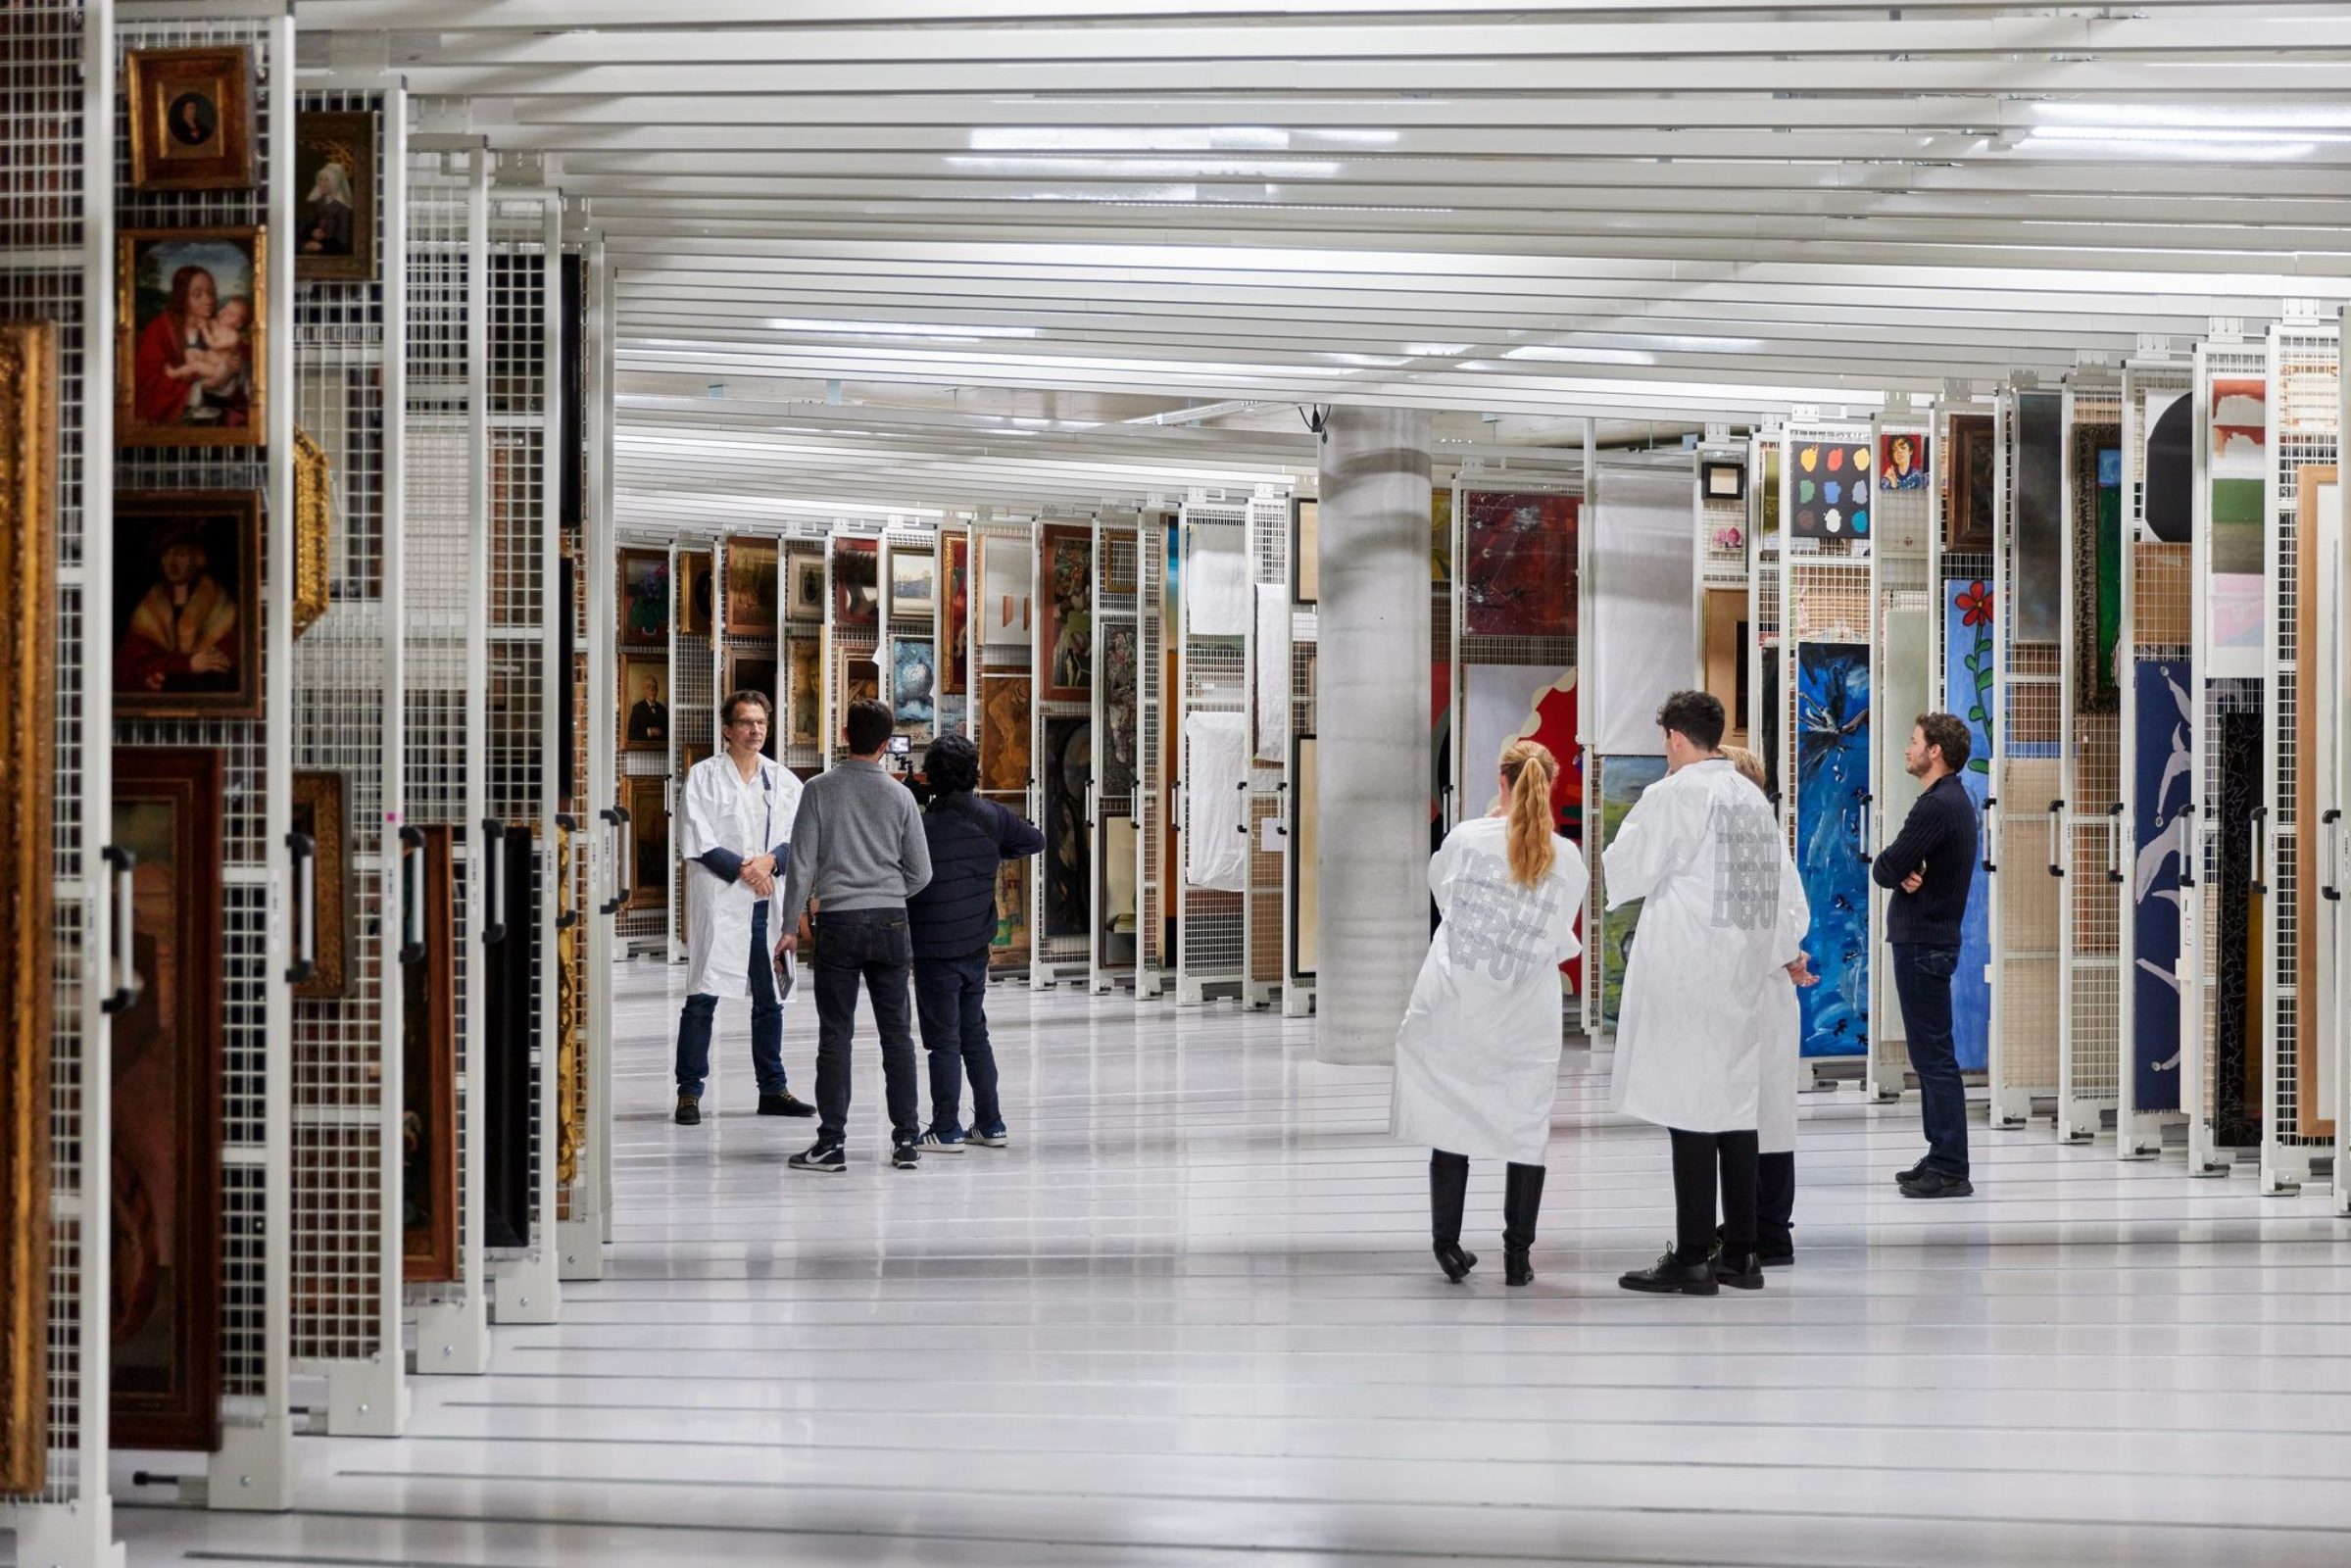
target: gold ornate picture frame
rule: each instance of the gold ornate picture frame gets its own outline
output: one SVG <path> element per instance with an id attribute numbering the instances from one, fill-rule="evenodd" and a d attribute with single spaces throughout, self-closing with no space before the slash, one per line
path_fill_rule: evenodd
<path id="1" fill-rule="evenodd" d="M 329 563 L 332 505 L 330 461 L 321 444 L 298 426 L 295 431 L 294 493 L 296 531 L 296 553 L 293 602 L 290 622 L 292 636 L 298 639 L 324 614 L 330 601 Z"/>
<path id="2" fill-rule="evenodd" d="M 131 185 L 142 191 L 184 191 L 251 188 L 258 183 L 255 150 L 255 65 L 249 46 L 126 50 L 123 76 L 128 111 Z"/>

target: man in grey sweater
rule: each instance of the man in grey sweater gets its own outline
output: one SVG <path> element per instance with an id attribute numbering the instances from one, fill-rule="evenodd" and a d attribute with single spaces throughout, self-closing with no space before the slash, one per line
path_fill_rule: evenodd
<path id="1" fill-rule="evenodd" d="M 819 1025 L 815 1091 L 820 1123 L 816 1144 L 787 1161 L 795 1170 L 844 1172 L 846 1123 L 851 1102 L 851 1049 L 859 978 L 865 983 L 880 1039 L 896 1167 L 907 1170 L 918 1166 L 919 1109 L 909 995 L 911 945 L 906 899 L 929 883 L 933 871 L 920 812 L 911 793 L 879 762 L 894 726 L 891 709 L 876 700 L 861 699 L 851 704 L 845 726 L 850 756 L 805 786 L 792 828 L 783 913 L 783 930 L 793 934 L 811 897 L 818 906 L 813 979 Z M 785 937 L 786 948 L 797 946 L 797 934 Z"/>

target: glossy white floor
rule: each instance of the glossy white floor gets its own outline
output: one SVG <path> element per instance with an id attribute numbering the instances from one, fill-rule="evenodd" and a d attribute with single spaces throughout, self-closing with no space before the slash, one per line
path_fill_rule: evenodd
<path id="1" fill-rule="evenodd" d="M 1931 1205 L 1901 1200 L 1886 1176 L 1916 1155 L 1915 1107 L 1865 1108 L 1848 1090 L 1807 1106 L 1796 1266 L 1759 1294 L 1657 1300 L 1619 1292 L 1614 1275 L 1656 1251 L 1670 1225 L 1663 1134 L 1612 1120 L 1591 1056 L 1568 1054 L 1534 1288 L 1499 1284 L 1499 1169 L 1474 1173 L 1472 1283 L 1447 1287 L 1426 1250 L 1425 1155 L 1385 1140 L 1386 1073 L 1314 1066 L 1307 1025 L 1236 1011 L 1001 989 L 992 999 L 1013 1144 L 896 1172 L 874 1158 L 882 1140 L 878 1067 L 862 1042 L 851 1172 L 828 1178 L 784 1169 L 810 1125 L 753 1117 L 742 1024 L 726 1013 L 713 1117 L 693 1131 L 667 1121 L 671 969 L 622 970 L 618 1232 L 608 1282 L 569 1290 L 561 1328 L 500 1330 L 494 1376 L 418 1382 L 413 1435 L 400 1442 L 299 1440 L 302 1514 L 259 1519 L 125 1506 L 131 1561 L 537 1564 L 656 1563 L 1266 1564 L 1426 1560 L 1762 1564 L 2331 1565 L 2351 1557 L 2351 1232 L 2314 1200 L 2262 1200 L 2249 1176 L 2211 1182 L 2031 1133 L 1977 1137 L 1978 1199 Z M 787 1037 L 796 1089 L 811 1092 L 812 1010 L 796 1004 Z"/>

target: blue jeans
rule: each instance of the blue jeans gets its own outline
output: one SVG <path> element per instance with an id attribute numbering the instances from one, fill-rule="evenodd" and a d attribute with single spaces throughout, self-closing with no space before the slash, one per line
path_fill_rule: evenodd
<path id="1" fill-rule="evenodd" d="M 1929 1145 L 1928 1167 L 1953 1177 L 1969 1175 L 1966 1095 L 1955 1056 L 1950 992 L 1959 953 L 1957 946 L 1892 944 L 1894 984 L 1904 1019 L 1910 1060 L 1921 1086 L 1925 1131 Z"/>
<path id="2" fill-rule="evenodd" d="M 989 952 L 985 947 L 970 956 L 954 958 L 916 957 L 913 969 L 915 999 L 922 1041 L 927 1055 L 931 1097 L 930 1131 L 944 1138 L 961 1137 L 960 1095 L 963 1076 L 968 1075 L 973 1093 L 974 1130 L 993 1135 L 1004 1131 L 997 1093 L 998 1077 L 985 1011 Z"/>
<path id="3" fill-rule="evenodd" d="M 772 952 L 766 936 L 769 905 L 762 900 L 753 910 L 748 978 L 752 1011 L 752 1054 L 756 1081 L 760 1095 L 785 1094 L 787 1083 L 781 1053 L 783 1026 L 782 1002 L 776 991 Z M 681 1099 L 701 1099 L 709 1073 L 711 1033 L 718 998 L 707 995 L 689 996 L 681 1012 L 675 1052 L 676 1092 Z"/>
<path id="4" fill-rule="evenodd" d="M 821 912 L 816 918 L 813 983 L 819 1021 L 816 1079 L 821 1143 L 843 1142 L 851 1100 L 851 1049 L 860 978 L 869 997 L 880 1041 L 888 1113 L 895 1144 L 912 1144 L 920 1136 L 918 1088 L 915 1079 L 908 987 L 911 954 L 908 917 L 903 907 Z"/>

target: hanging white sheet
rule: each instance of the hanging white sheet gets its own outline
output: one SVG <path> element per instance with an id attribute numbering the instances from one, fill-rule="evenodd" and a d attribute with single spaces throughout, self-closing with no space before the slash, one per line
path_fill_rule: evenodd
<path id="1" fill-rule="evenodd" d="M 1256 606 L 1254 700 L 1252 706 L 1255 729 L 1255 758 L 1278 765 L 1286 760 L 1290 723 L 1290 603 L 1285 585 L 1261 584 L 1255 586 Z"/>
<path id="2" fill-rule="evenodd" d="M 1244 636 L 1248 632 L 1251 601 L 1249 562 L 1243 547 L 1243 530 L 1237 527 L 1204 526 L 1188 529 L 1189 551 L 1181 565 L 1181 594 L 1188 637 Z"/>
<path id="3" fill-rule="evenodd" d="M 1695 538 L 1692 480 L 1687 465 L 1661 468 L 1604 464 L 1594 473 L 1590 583 L 1592 628 L 1585 653 L 1592 710 L 1587 738 L 1596 755 L 1656 756 L 1663 747 L 1654 712 L 1669 694 L 1697 685 L 1693 584 Z"/>
<path id="4" fill-rule="evenodd" d="M 1237 712 L 1194 712 L 1185 721 L 1186 760 L 1182 776 L 1185 816 L 1184 833 L 1187 882 L 1194 888 L 1238 892 L 1246 890 L 1248 842 L 1242 830 L 1249 758 L 1247 716 Z"/>

